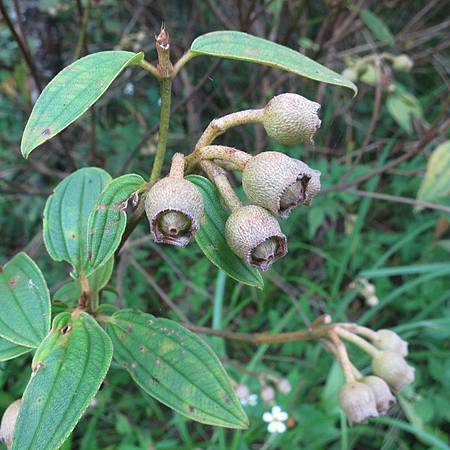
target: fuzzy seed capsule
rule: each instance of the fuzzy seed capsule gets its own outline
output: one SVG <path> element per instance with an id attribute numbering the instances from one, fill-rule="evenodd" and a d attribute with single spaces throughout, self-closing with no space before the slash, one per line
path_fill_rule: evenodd
<path id="1" fill-rule="evenodd" d="M 375 397 L 371 389 L 364 383 L 354 381 L 346 383 L 341 387 L 339 394 L 339 403 L 349 421 L 350 425 L 356 423 L 366 423 L 369 418 L 378 416 Z"/>
<path id="2" fill-rule="evenodd" d="M 276 219 L 265 209 L 255 205 L 249 205 L 240 207 L 233 211 L 226 223 L 225 233 L 227 242 L 231 249 L 248 264 L 263 270 L 267 270 L 274 261 L 284 256 L 287 252 L 287 242 L 286 237 L 282 232 Z"/>
<path id="3" fill-rule="evenodd" d="M 394 390 L 396 392 L 400 392 L 404 386 L 413 382 L 415 377 L 415 369 L 407 364 L 406 360 L 402 356 L 397 353 L 389 351 L 380 351 L 379 354 L 374 357 L 372 361 L 372 367 L 374 374 L 385 380 Z"/>
<path id="4" fill-rule="evenodd" d="M 158 243 L 164 243 L 181 247 L 186 246 L 199 228 L 204 209 L 201 195 L 194 184 L 182 178 L 172 177 L 169 176 L 158 181 L 150 190 L 147 194 L 145 200 L 145 209 L 150 225 L 151 235 L 153 240 Z"/>
<path id="5" fill-rule="evenodd" d="M 391 407 L 396 401 L 395 397 L 392 394 L 387 383 L 381 378 L 376 376 L 371 375 L 371 376 L 364 377 L 361 381 L 367 386 L 369 387 L 374 395 L 378 412 L 381 415 L 385 415 Z"/>
<path id="6" fill-rule="evenodd" d="M 311 144 L 316 131 L 320 126 L 321 122 L 317 114 L 321 105 L 297 94 L 291 93 L 286 93 L 274 97 L 269 102 L 264 109 L 263 120 L 264 127 L 268 135 L 279 142 L 288 145 L 303 143 Z"/>
<path id="7" fill-rule="evenodd" d="M 388 329 L 382 329 L 377 331 L 378 338 L 374 341 L 374 345 L 381 350 L 386 350 L 397 353 L 403 357 L 407 356 L 408 352 L 408 343 L 402 339 L 401 339 L 399 335 L 393 331 Z"/>
<path id="8" fill-rule="evenodd" d="M 8 449 L 10 449 L 12 444 L 15 425 L 17 420 L 22 403 L 22 399 L 19 399 L 10 404 L 4 413 L 1 421 L 0 430 L 0 442 L 4 442 Z"/>
<path id="9" fill-rule="evenodd" d="M 280 152 L 267 151 L 254 156 L 246 165 L 243 171 L 242 180 L 243 189 L 248 197 L 254 204 L 266 208 L 276 216 L 284 219 L 288 217 L 293 209 L 300 204 L 310 205 L 313 197 L 320 191 L 320 172 L 311 168 L 301 161 L 292 158 Z"/>

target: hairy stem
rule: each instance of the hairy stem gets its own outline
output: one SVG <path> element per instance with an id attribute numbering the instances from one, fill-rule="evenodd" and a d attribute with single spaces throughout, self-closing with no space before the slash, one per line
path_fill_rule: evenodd
<path id="1" fill-rule="evenodd" d="M 249 333 L 233 332 L 188 324 L 185 324 L 186 327 L 195 332 L 208 335 L 221 337 L 227 339 L 240 341 L 257 345 L 264 344 L 278 344 L 298 341 L 317 340 L 329 333 L 331 325 L 324 326 L 292 332 L 273 334 L 267 332 L 255 333 Z"/>
<path id="2" fill-rule="evenodd" d="M 346 330 L 341 327 L 337 326 L 335 329 L 337 335 L 350 342 L 357 346 L 370 355 L 373 359 L 380 351 L 374 346 L 355 334 Z"/>
<path id="3" fill-rule="evenodd" d="M 153 166 L 149 182 L 152 184 L 158 180 L 160 176 L 166 151 L 170 117 L 171 93 L 171 88 L 172 82 L 170 78 L 165 78 L 161 80 L 160 89 L 161 99 L 160 124 L 158 142 Z"/>
<path id="4" fill-rule="evenodd" d="M 329 332 L 330 337 L 333 342 L 336 351 L 335 355 L 343 371 L 346 383 L 355 381 L 355 376 L 353 370 L 353 366 L 348 355 L 346 347 L 339 338 L 334 329 Z"/>
<path id="5" fill-rule="evenodd" d="M 204 160 L 200 163 L 203 170 L 204 170 L 208 177 L 215 185 L 229 210 L 232 211 L 242 206 L 241 201 L 232 188 L 224 170 L 215 164 L 211 161 Z"/>
<path id="6" fill-rule="evenodd" d="M 242 151 L 232 147 L 217 145 L 209 145 L 199 149 L 190 154 L 186 159 L 186 169 L 189 173 L 201 160 L 217 160 L 229 162 L 234 170 L 238 170 L 242 171 L 252 156 Z"/>
<path id="7" fill-rule="evenodd" d="M 248 124 L 261 123 L 263 118 L 264 109 L 251 109 L 232 113 L 212 121 L 205 130 L 198 141 L 195 147 L 195 151 L 209 145 L 219 136 L 232 127 Z"/>

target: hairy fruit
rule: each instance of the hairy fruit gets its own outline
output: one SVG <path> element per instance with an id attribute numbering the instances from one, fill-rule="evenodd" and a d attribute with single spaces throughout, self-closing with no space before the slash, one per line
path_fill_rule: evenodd
<path id="1" fill-rule="evenodd" d="M 152 239 L 158 243 L 164 243 L 176 246 L 183 247 L 188 244 L 199 228 L 204 209 L 202 197 L 198 190 L 194 184 L 182 178 L 172 177 L 169 176 L 158 181 L 150 190 L 147 194 L 145 200 L 145 209 L 150 225 Z"/>
<path id="2" fill-rule="evenodd" d="M 286 93 L 274 97 L 269 102 L 264 109 L 263 120 L 264 127 L 268 135 L 279 142 L 286 145 L 291 145 L 301 143 L 311 144 L 316 130 L 320 127 L 321 121 L 318 116 L 318 112 L 321 106 L 318 103 L 311 101 L 300 95 L 292 93 Z"/>
<path id="3" fill-rule="evenodd" d="M 310 205 L 313 197 L 320 191 L 320 172 L 311 168 L 301 161 L 292 158 L 280 152 L 267 151 L 259 154 L 252 158 L 246 165 L 243 171 L 242 180 L 243 189 L 252 203 L 267 209 L 274 215 L 284 219 L 288 217 L 293 209 L 300 204 Z"/>
<path id="4" fill-rule="evenodd" d="M 225 231 L 227 242 L 231 249 L 248 264 L 263 270 L 267 270 L 274 261 L 284 256 L 287 252 L 287 243 L 286 236 L 283 234 L 277 221 L 268 211 L 261 207 L 254 205 L 240 207 L 234 210 L 227 220 Z"/>

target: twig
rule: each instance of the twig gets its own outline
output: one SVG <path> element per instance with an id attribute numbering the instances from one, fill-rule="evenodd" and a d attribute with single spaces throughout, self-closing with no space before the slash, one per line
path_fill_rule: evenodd
<path id="1" fill-rule="evenodd" d="M 363 190 L 352 190 L 354 189 L 346 191 L 359 196 L 366 197 L 393 202 L 407 204 L 415 206 L 419 208 L 425 208 L 440 211 L 446 212 L 450 212 L 450 207 L 426 201 L 410 198 L 393 195 L 386 194 L 375 192 L 371 192 Z"/>
<path id="2" fill-rule="evenodd" d="M 87 0 L 87 3 L 85 7 L 83 12 L 81 24 L 80 31 L 77 44 L 74 53 L 73 59 L 74 61 L 80 58 L 82 50 L 87 54 L 87 28 L 89 20 L 92 4 L 92 0 Z"/>
<path id="3" fill-rule="evenodd" d="M 224 330 L 220 330 L 189 324 L 184 326 L 195 332 L 208 335 L 221 337 L 227 339 L 240 341 L 250 343 L 255 345 L 266 344 L 278 344 L 299 341 L 316 340 L 329 334 L 333 326 L 329 325 L 292 332 L 273 334 L 267 332 L 257 333 L 249 333 L 233 332 Z"/>

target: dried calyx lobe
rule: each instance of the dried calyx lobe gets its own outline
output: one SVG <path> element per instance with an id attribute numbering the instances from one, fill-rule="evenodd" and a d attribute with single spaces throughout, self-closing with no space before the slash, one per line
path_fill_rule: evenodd
<path id="1" fill-rule="evenodd" d="M 145 200 L 145 207 L 150 226 L 152 238 L 156 243 L 164 243 L 176 246 L 183 247 L 188 244 L 200 226 L 200 222 L 203 215 L 203 201 L 201 195 L 194 184 L 182 178 L 168 176 L 157 182 L 150 190 L 147 194 Z"/>
<path id="2" fill-rule="evenodd" d="M 250 205 L 240 207 L 233 211 L 226 223 L 226 237 L 228 244 L 235 254 L 239 256 L 248 264 L 263 270 L 267 270 L 274 261 L 284 256 L 287 252 L 287 243 L 286 236 L 283 234 L 277 221 L 268 211 L 261 207 L 254 205 Z"/>
<path id="3" fill-rule="evenodd" d="M 269 151 L 258 154 L 248 162 L 243 171 L 242 182 L 245 193 L 253 203 L 269 210 L 274 215 L 284 219 L 288 217 L 293 209 L 300 204 L 309 205 L 314 197 L 320 190 L 320 172 L 311 168 L 301 161 L 278 152 Z"/>

